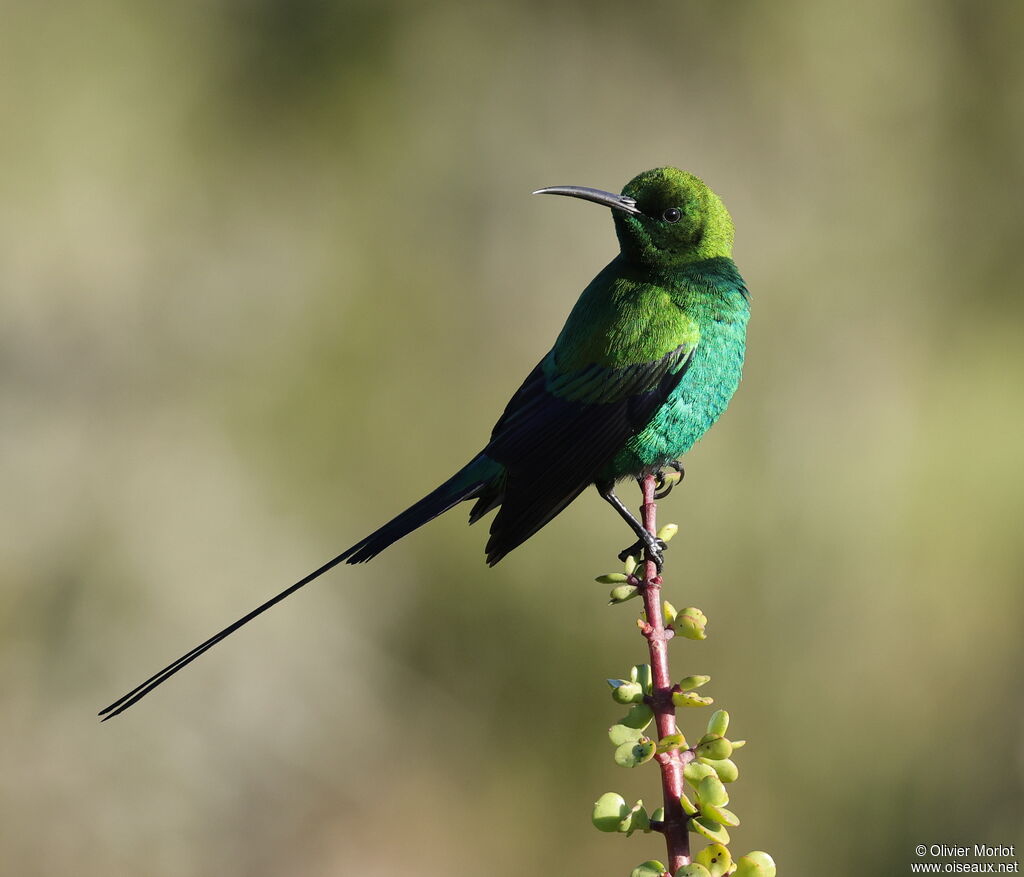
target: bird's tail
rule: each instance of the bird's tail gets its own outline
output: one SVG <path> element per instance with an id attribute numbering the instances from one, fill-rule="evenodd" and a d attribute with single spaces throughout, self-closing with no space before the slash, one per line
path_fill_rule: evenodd
<path id="1" fill-rule="evenodd" d="M 354 564 L 368 561 L 391 544 L 462 501 L 479 495 L 482 489 L 501 475 L 504 467 L 481 454 L 436 489 L 373 533 L 180 657 L 100 712 L 105 721 L 124 711 L 229 635 L 290 595 L 319 577 L 343 561 Z"/>
<path id="2" fill-rule="evenodd" d="M 479 496 L 481 490 L 501 474 L 502 466 L 481 454 L 448 480 L 406 510 L 347 550 L 338 558 L 350 564 L 362 563 L 370 560 L 390 545 L 462 501 Z"/>

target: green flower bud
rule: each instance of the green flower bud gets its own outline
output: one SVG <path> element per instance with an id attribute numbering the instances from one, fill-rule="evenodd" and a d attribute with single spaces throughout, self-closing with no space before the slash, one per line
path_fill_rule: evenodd
<path id="1" fill-rule="evenodd" d="M 737 740 L 731 741 L 734 750 L 739 749 L 746 745 L 747 741 L 744 739 L 740 739 L 742 740 Z"/>
<path id="2" fill-rule="evenodd" d="M 711 841 L 726 845 L 730 842 L 730 838 L 727 829 L 722 825 L 704 816 L 692 818 L 689 822 L 690 830 L 700 834 Z"/>
<path id="3" fill-rule="evenodd" d="M 636 831 L 650 832 L 650 820 L 642 801 L 639 799 L 620 824 L 619 831 L 625 833 L 629 836 Z"/>
<path id="4" fill-rule="evenodd" d="M 699 809 L 688 797 L 684 791 L 679 798 L 680 804 L 687 816 L 693 816 L 699 813 Z"/>
<path id="5" fill-rule="evenodd" d="M 708 675 L 692 675 L 683 678 L 678 684 L 681 689 L 685 691 L 698 688 L 708 683 L 712 678 Z"/>
<path id="6" fill-rule="evenodd" d="M 729 714 L 724 710 L 717 710 L 711 717 L 708 722 L 707 729 L 708 734 L 724 737 L 729 725 Z"/>
<path id="7" fill-rule="evenodd" d="M 662 754 L 676 749 L 683 748 L 687 746 L 685 738 L 682 733 L 674 733 L 661 738 L 658 742 L 656 750 L 657 754 Z"/>
<path id="8" fill-rule="evenodd" d="M 620 720 L 618 724 L 624 725 L 628 727 L 643 730 L 650 724 L 654 717 L 652 709 L 646 703 L 640 703 L 632 706 L 625 717 Z"/>
<path id="9" fill-rule="evenodd" d="M 722 806 L 708 804 L 701 806 L 701 816 L 712 820 L 722 825 L 730 827 L 737 827 L 740 823 L 739 818 L 731 811 Z"/>
<path id="10" fill-rule="evenodd" d="M 698 640 L 706 639 L 705 628 L 708 620 L 701 611 L 693 607 L 688 607 L 679 612 L 674 621 L 674 627 L 677 633 L 689 639 Z"/>
<path id="11" fill-rule="evenodd" d="M 683 771 L 685 779 L 695 788 L 699 785 L 700 781 L 706 777 L 715 775 L 714 769 L 699 761 L 691 761 L 685 765 Z"/>
<path id="12" fill-rule="evenodd" d="M 621 724 L 615 724 L 609 728 L 608 733 L 609 738 L 612 744 L 618 746 L 628 742 L 635 742 L 643 736 L 642 730 Z"/>
<path id="13" fill-rule="evenodd" d="M 696 748 L 696 752 L 697 756 L 713 760 L 720 760 L 728 758 L 732 754 L 733 748 L 731 742 L 727 739 L 718 735 L 706 734 L 699 742 Z"/>
<path id="14" fill-rule="evenodd" d="M 650 694 L 653 688 L 653 676 L 651 667 L 647 664 L 635 665 L 631 672 L 631 680 L 641 685 L 645 694 Z"/>
<path id="15" fill-rule="evenodd" d="M 640 589 L 638 586 L 629 584 L 620 584 L 610 590 L 609 601 L 610 606 L 625 602 L 636 597 L 640 594 Z"/>
<path id="16" fill-rule="evenodd" d="M 710 877 L 710 872 L 701 864 L 695 862 L 682 867 L 675 872 L 675 877 Z"/>
<path id="17" fill-rule="evenodd" d="M 621 573 L 611 573 L 609 574 L 604 574 L 596 577 L 595 581 L 602 584 L 616 584 L 628 582 L 628 576 Z"/>
<path id="18" fill-rule="evenodd" d="M 625 573 L 629 575 L 633 574 L 638 565 L 638 561 L 636 557 L 632 556 L 628 556 L 625 561 L 624 565 Z"/>
<path id="19" fill-rule="evenodd" d="M 703 865 L 708 871 L 711 877 L 723 877 L 728 871 L 732 865 L 732 860 L 728 849 L 720 843 L 712 843 L 706 847 L 694 857 L 694 862 Z"/>
<path id="20" fill-rule="evenodd" d="M 677 617 L 677 611 L 671 603 L 667 601 L 663 601 L 663 613 L 664 623 L 667 627 L 673 625 Z"/>
<path id="21" fill-rule="evenodd" d="M 621 821 L 631 812 L 620 794 L 609 792 L 602 795 L 594 804 L 592 815 L 592 822 L 597 829 L 603 832 L 618 832 Z"/>
<path id="22" fill-rule="evenodd" d="M 669 523 L 660 528 L 656 537 L 667 543 L 678 533 L 678 525 L 673 523 Z"/>
<path id="23" fill-rule="evenodd" d="M 674 706 L 679 707 L 686 707 L 709 706 L 714 702 L 713 698 L 699 695 L 692 691 L 672 692 L 672 701 Z"/>
<path id="24" fill-rule="evenodd" d="M 764 851 L 754 851 L 742 857 L 736 861 L 737 869 L 734 873 L 734 877 L 776 877 L 776 866 L 771 856 Z"/>
<path id="25" fill-rule="evenodd" d="M 627 682 L 624 680 L 607 680 L 612 687 L 612 696 L 615 701 L 623 705 L 628 704 L 641 702 L 643 698 L 643 688 L 638 682 Z"/>
<path id="26" fill-rule="evenodd" d="M 708 804 L 718 806 L 723 806 L 728 803 L 729 797 L 724 785 L 715 773 L 711 773 L 700 780 L 696 788 L 698 799 L 701 805 Z"/>
<path id="27" fill-rule="evenodd" d="M 633 768 L 650 760 L 655 755 L 656 745 L 652 740 L 643 737 L 636 741 L 628 741 L 618 746 L 614 755 L 615 763 L 622 767 Z"/>
<path id="28" fill-rule="evenodd" d="M 666 872 L 666 867 L 660 862 L 656 860 L 649 860 L 636 867 L 631 873 L 631 877 L 662 877 Z"/>
<path id="29" fill-rule="evenodd" d="M 659 807 L 651 814 L 650 818 L 652 822 L 664 822 L 665 818 L 665 812 L 664 807 Z"/>
<path id="30" fill-rule="evenodd" d="M 739 775 L 738 766 L 730 759 L 717 760 L 701 758 L 700 761 L 713 769 L 723 783 L 731 783 L 736 781 Z"/>

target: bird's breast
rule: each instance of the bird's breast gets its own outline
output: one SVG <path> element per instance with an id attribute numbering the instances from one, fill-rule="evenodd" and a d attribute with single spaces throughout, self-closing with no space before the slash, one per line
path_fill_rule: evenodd
<path id="1" fill-rule="evenodd" d="M 710 429 L 727 407 L 740 382 L 745 350 L 746 312 L 726 309 L 710 313 L 700 321 L 701 336 L 685 374 L 645 427 L 634 436 L 614 461 L 614 477 L 618 478 L 660 468 L 683 455 Z"/>

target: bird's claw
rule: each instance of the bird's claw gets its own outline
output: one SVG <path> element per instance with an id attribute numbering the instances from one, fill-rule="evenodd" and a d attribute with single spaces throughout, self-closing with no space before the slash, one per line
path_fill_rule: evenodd
<path id="1" fill-rule="evenodd" d="M 631 556 L 639 558 L 642 554 L 645 544 L 642 540 L 638 539 L 636 542 L 619 552 L 617 556 L 620 561 L 624 562 Z"/>
<path id="2" fill-rule="evenodd" d="M 668 496 L 676 485 L 682 480 L 685 475 L 684 469 L 682 465 L 679 461 L 673 460 L 668 464 L 668 468 L 674 470 L 674 474 L 667 475 L 664 470 L 658 470 L 655 474 L 656 480 L 656 491 L 654 495 L 655 499 L 659 500 Z"/>
<path id="3" fill-rule="evenodd" d="M 625 562 L 628 557 L 633 556 L 642 557 L 643 552 L 648 552 L 655 563 L 657 571 L 661 572 L 664 560 L 664 552 L 668 547 L 666 541 L 648 535 L 648 539 L 639 539 L 633 544 L 618 554 L 619 560 Z"/>

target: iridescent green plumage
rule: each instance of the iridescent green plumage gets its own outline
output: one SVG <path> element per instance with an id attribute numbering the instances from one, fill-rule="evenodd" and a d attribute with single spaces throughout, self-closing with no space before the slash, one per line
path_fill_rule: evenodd
<path id="1" fill-rule="evenodd" d="M 685 453 L 722 414 L 740 380 L 748 312 L 748 293 L 732 259 L 733 224 L 721 200 L 698 178 L 674 168 L 660 168 L 636 176 L 620 195 L 577 187 L 557 187 L 539 191 L 576 197 L 612 207 L 621 252 L 584 290 L 552 348 L 510 400 L 483 450 L 445 483 L 360 542 L 181 657 L 100 713 L 108 718 L 122 712 L 232 632 L 338 564 L 366 562 L 401 537 L 464 500 L 475 500 L 470 522 L 497 508 L 486 549 L 488 564 L 493 564 L 548 523 L 591 484 L 616 508 L 660 564 L 660 545 L 640 526 L 611 491 L 616 480 L 656 471 Z"/>

